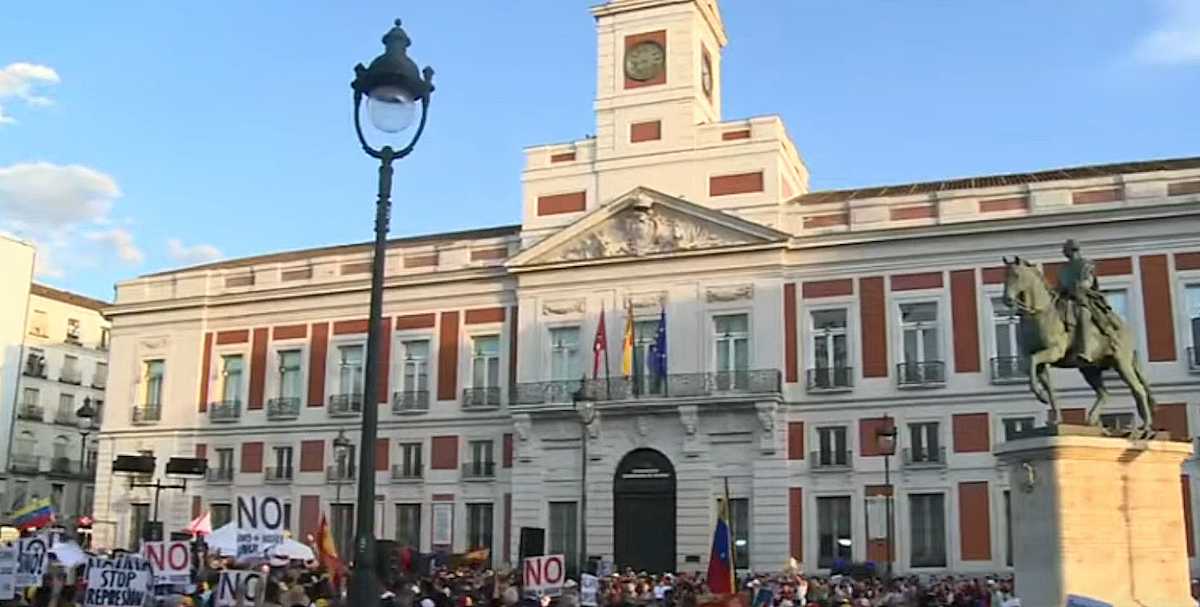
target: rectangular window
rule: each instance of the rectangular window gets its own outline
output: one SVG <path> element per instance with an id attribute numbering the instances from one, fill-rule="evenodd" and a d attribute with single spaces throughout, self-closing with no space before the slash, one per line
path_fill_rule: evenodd
<path id="1" fill-rule="evenodd" d="M 338 554 L 353 554 L 354 516 L 354 504 L 330 504 L 332 534 L 338 549 Z"/>
<path id="2" fill-rule="evenodd" d="M 66 382 L 73 383 L 80 383 L 80 368 L 78 356 L 68 355 L 64 355 L 63 365 L 61 373 L 61 379 Z"/>
<path id="3" fill-rule="evenodd" d="M 718 390 L 745 389 L 749 382 L 749 318 L 747 314 L 713 316 L 716 382 Z"/>
<path id="4" fill-rule="evenodd" d="M 401 461 L 401 471 L 404 477 L 420 477 L 423 471 L 422 452 L 422 443 L 400 443 Z"/>
<path id="5" fill-rule="evenodd" d="M 65 494 L 65 485 L 61 483 L 51 483 L 50 499 L 53 507 L 56 512 L 62 512 L 64 496 Z"/>
<path id="6" fill-rule="evenodd" d="M 1009 490 L 1003 491 L 1004 511 L 1005 539 L 1005 550 L 1006 560 L 1005 562 L 1007 566 L 1013 566 L 1013 546 L 1011 504 L 1011 495 Z"/>
<path id="7" fill-rule="evenodd" d="M 421 528 L 421 504 L 396 504 L 396 542 L 403 547 L 420 548 Z"/>
<path id="8" fill-rule="evenodd" d="M 832 427 L 817 427 L 818 445 L 817 460 L 816 464 L 820 466 L 843 466 L 848 464 L 847 432 L 845 426 L 836 426 Z"/>
<path id="9" fill-rule="evenodd" d="M 1118 433 L 1132 430 L 1134 419 L 1132 413 L 1111 413 L 1101 415 L 1101 425 L 1110 431 Z"/>
<path id="10" fill-rule="evenodd" d="M 922 384 L 944 382 L 944 375 L 940 350 L 938 307 L 937 302 L 921 302 L 900 305 L 902 344 L 899 378 L 902 384 Z"/>
<path id="11" fill-rule="evenodd" d="M 241 355 L 222 355 L 222 367 L 221 400 L 227 402 L 241 401 L 243 381 L 243 360 Z"/>
<path id="12" fill-rule="evenodd" d="M 79 344 L 81 332 L 80 323 L 79 319 L 69 318 L 67 320 L 66 341 Z"/>
<path id="13" fill-rule="evenodd" d="M 130 504 L 130 524 L 127 549 L 135 552 L 140 550 L 143 528 L 146 522 L 150 520 L 150 504 L 145 503 Z"/>
<path id="14" fill-rule="evenodd" d="M 75 415 L 74 395 L 61 392 L 59 406 L 57 414 L 57 418 L 64 421 L 73 420 Z"/>
<path id="15" fill-rule="evenodd" d="M 29 331 L 31 335 L 42 337 L 49 337 L 48 328 L 48 316 L 45 310 L 33 310 L 30 321 L 30 327 Z"/>
<path id="16" fill-rule="evenodd" d="M 284 398 L 302 398 L 304 391 L 302 372 L 302 354 L 299 349 L 279 351 L 278 355 L 279 359 L 279 397 Z"/>
<path id="17" fill-rule="evenodd" d="M 420 340 L 407 340 L 402 343 L 403 360 L 402 383 L 402 391 L 411 393 L 428 391 L 428 378 L 430 347 L 429 340 L 422 339 Z"/>
<path id="18" fill-rule="evenodd" d="M 346 345 L 338 347 L 339 359 L 339 393 L 345 395 L 362 395 L 364 391 L 364 347 L 361 343 L 353 345 Z"/>
<path id="19" fill-rule="evenodd" d="M 106 386 L 108 370 L 107 372 L 107 363 L 103 362 L 97 362 L 95 368 L 92 381 L 93 387 L 99 388 L 103 388 Z"/>
<path id="20" fill-rule="evenodd" d="M 836 497 L 817 497 L 818 523 L 818 568 L 831 568 L 838 561 L 844 561 L 848 564 L 852 557 L 853 540 L 851 526 L 851 500 L 849 496 L 840 496 Z"/>
<path id="21" fill-rule="evenodd" d="M 850 385 L 847 369 L 849 362 L 847 327 L 847 310 L 843 308 L 812 311 L 810 318 L 811 349 L 810 356 L 813 363 L 813 376 L 810 382 L 810 387 L 821 388 L 846 387 Z"/>
<path id="22" fill-rule="evenodd" d="M 165 364 L 162 359 L 145 361 L 143 372 L 145 380 L 144 404 L 149 407 L 158 407 L 161 402 Z"/>
<path id="23" fill-rule="evenodd" d="M 340 447 L 335 447 L 334 456 L 334 465 L 337 478 L 342 479 L 354 478 L 354 471 L 356 460 L 356 449 L 354 444 L 348 444 Z"/>
<path id="24" fill-rule="evenodd" d="M 1021 344 L 1020 317 L 1016 310 L 1007 305 L 1002 297 L 991 298 L 993 330 L 993 348 L 994 360 L 993 379 L 1013 379 L 1028 377 L 1028 362 Z"/>
<path id="25" fill-rule="evenodd" d="M 938 422 L 909 423 L 910 445 L 910 461 L 916 463 L 940 462 L 940 446 L 938 433 L 939 427 Z"/>
<path id="26" fill-rule="evenodd" d="M 1006 442 L 1012 440 L 1017 434 L 1031 430 L 1034 426 L 1034 416 L 1023 416 L 1019 417 L 1007 418 L 1003 419 L 1004 431 L 1004 439 Z"/>
<path id="27" fill-rule="evenodd" d="M 635 394 L 639 395 L 662 394 L 665 387 L 664 379 L 657 375 L 653 365 L 653 347 L 656 342 L 659 323 L 657 320 L 635 321 L 634 328 L 633 367 L 635 371 L 634 386 Z"/>
<path id="28" fill-rule="evenodd" d="M 1109 305 L 1113 310 L 1125 323 L 1129 322 L 1127 303 L 1127 291 L 1124 289 L 1106 289 L 1101 291 Z"/>
<path id="29" fill-rule="evenodd" d="M 582 377 L 582 370 L 579 343 L 580 331 L 579 327 L 561 327 L 550 329 L 550 368 L 552 380 L 574 380 Z"/>
<path id="30" fill-rule="evenodd" d="M 104 350 L 108 349 L 110 338 L 110 329 L 106 328 L 100 328 L 100 340 L 98 345 L 99 349 Z"/>
<path id="31" fill-rule="evenodd" d="M 493 543 L 493 506 L 490 502 L 481 504 L 467 504 L 467 551 L 485 548 L 491 550 Z"/>
<path id="32" fill-rule="evenodd" d="M 470 459 L 468 463 L 469 468 L 468 472 L 475 476 L 491 476 L 494 470 L 493 457 L 493 441 L 487 440 L 469 441 Z"/>
<path id="33" fill-rule="evenodd" d="M 211 523 L 214 530 L 224 526 L 232 521 L 232 508 L 230 504 L 224 503 L 211 503 L 209 507 Z"/>
<path id="34" fill-rule="evenodd" d="M 293 462 L 293 448 L 290 446 L 274 447 L 274 455 L 275 467 L 277 471 L 277 475 L 281 478 L 290 478 Z"/>
<path id="35" fill-rule="evenodd" d="M 221 473 L 225 474 L 224 478 L 230 478 L 234 467 L 234 450 L 231 448 L 217 448 L 215 451 L 217 464 L 216 469 Z"/>
<path id="36" fill-rule="evenodd" d="M 38 388 L 26 387 L 23 390 L 23 398 L 22 402 L 24 406 L 35 408 L 40 405 L 40 392 Z"/>
<path id="37" fill-rule="evenodd" d="M 911 547 L 910 559 L 912 567 L 942 567 L 946 566 L 944 495 L 938 494 L 909 494 L 910 527 L 911 535 L 910 543 Z"/>
<path id="38" fill-rule="evenodd" d="M 480 389 L 485 388 L 499 388 L 499 337 L 494 335 L 474 337 L 472 341 L 472 388 Z"/>
<path id="39" fill-rule="evenodd" d="M 731 498 L 730 503 L 730 513 L 731 535 L 733 539 L 735 567 L 739 569 L 748 569 L 750 565 L 750 522 L 750 507 L 748 498 Z"/>
<path id="40" fill-rule="evenodd" d="M 564 554 L 566 561 L 566 567 L 569 572 L 577 571 L 578 561 L 578 537 L 579 529 L 577 515 L 577 502 L 572 501 L 568 502 L 549 502 L 549 530 L 548 528 L 550 554 Z"/>

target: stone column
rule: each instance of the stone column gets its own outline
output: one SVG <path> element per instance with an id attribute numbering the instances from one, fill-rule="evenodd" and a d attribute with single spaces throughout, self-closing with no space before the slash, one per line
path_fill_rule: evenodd
<path id="1" fill-rule="evenodd" d="M 1014 574 L 1018 595 L 1026 605 L 1064 605 L 1068 595 L 1083 596 L 1111 603 L 1115 607 L 1192 607 L 1180 486 L 1181 464 L 1192 452 L 1191 444 L 1156 440 L 1144 441 L 1098 436 L 1095 428 L 1061 426 L 1002 444 L 996 455 L 1010 470 Z"/>

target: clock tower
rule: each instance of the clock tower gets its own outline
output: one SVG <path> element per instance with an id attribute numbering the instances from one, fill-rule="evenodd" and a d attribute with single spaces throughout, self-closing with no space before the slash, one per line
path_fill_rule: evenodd
<path id="1" fill-rule="evenodd" d="M 727 41 L 723 23 L 715 0 L 611 0 L 593 9 L 598 31 L 598 78 L 596 104 L 598 158 L 608 153 L 622 154 L 625 143 L 634 144 L 652 140 L 661 141 L 664 147 L 691 147 L 695 125 L 719 122 L 721 118 L 720 66 L 721 52 Z"/>

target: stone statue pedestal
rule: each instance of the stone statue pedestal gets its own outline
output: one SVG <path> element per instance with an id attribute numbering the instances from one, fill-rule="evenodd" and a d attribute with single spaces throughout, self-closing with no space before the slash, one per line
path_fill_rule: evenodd
<path id="1" fill-rule="evenodd" d="M 1026 606 L 1049 607 L 1064 606 L 1070 593 L 1104 601 L 1118 607 L 1192 607 L 1180 481 L 1182 463 L 1192 452 L 1191 444 L 1160 440 L 1140 441 L 1102 436 L 1098 428 L 1065 425 L 1034 430 L 998 447 L 996 455 L 1009 468 L 1013 554 L 1016 594 Z"/>

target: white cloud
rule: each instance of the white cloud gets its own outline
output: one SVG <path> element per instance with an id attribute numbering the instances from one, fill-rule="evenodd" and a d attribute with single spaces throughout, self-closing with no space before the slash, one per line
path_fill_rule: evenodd
<path id="1" fill-rule="evenodd" d="M 1162 7 L 1160 20 L 1154 28 L 1139 40 L 1134 50 L 1134 57 L 1141 62 L 1156 65 L 1175 66 L 1191 64 L 1200 64 L 1200 0 L 1159 0 Z"/>
<path id="2" fill-rule="evenodd" d="M 38 93 L 43 87 L 60 83 L 61 79 L 55 70 L 47 66 L 21 62 L 16 62 L 0 68 L 0 124 L 15 123 L 15 119 L 5 113 L 3 103 L 7 99 L 19 99 L 29 105 L 37 107 L 53 104 L 53 100 Z"/>
<path id="3" fill-rule="evenodd" d="M 0 166 L 0 230 L 34 242 L 38 246 L 36 272 L 42 277 L 62 277 L 72 269 L 95 267 L 113 258 L 126 265 L 142 264 L 144 257 L 129 231 L 114 226 L 110 214 L 113 204 L 121 195 L 120 188 L 111 176 L 90 167 L 37 162 Z"/>
<path id="4" fill-rule="evenodd" d="M 168 247 L 168 255 L 174 260 L 187 265 L 200 264 L 215 261 L 223 257 L 222 252 L 212 245 L 206 244 L 185 245 L 180 239 L 169 239 L 167 243 Z"/>

